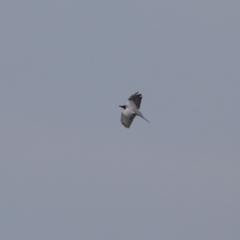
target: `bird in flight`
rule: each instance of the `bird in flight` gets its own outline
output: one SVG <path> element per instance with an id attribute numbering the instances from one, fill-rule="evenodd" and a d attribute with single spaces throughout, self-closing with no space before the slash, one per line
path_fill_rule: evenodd
<path id="1" fill-rule="evenodd" d="M 121 123 L 127 128 L 129 128 L 132 122 L 136 115 L 141 117 L 147 121 L 149 122 L 142 114 L 139 110 L 142 98 L 142 96 L 140 93 L 136 92 L 136 93 L 130 96 L 126 105 L 120 105 L 119 107 L 123 108 L 124 109 L 121 115 Z"/>

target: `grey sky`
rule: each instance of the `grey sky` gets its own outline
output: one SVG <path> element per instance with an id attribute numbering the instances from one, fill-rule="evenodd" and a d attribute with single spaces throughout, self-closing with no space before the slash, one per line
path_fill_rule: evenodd
<path id="1" fill-rule="evenodd" d="M 148 239 L 187 240 L 237 240 L 240 236 L 240 185 L 240 129 L 239 125 L 240 113 L 240 1 L 107 1 L 25 1 L 18 1 L 0 1 L 0 107 L 1 111 L 0 160 L 0 239 L 7 240 L 47 240 L 83 239 L 112 240 L 143 240 Z M 120 122 L 121 109 L 117 106 L 126 103 L 127 98 L 138 90 L 143 96 L 141 110 L 151 124 L 140 118 L 135 119 L 130 129 L 124 128 Z"/>

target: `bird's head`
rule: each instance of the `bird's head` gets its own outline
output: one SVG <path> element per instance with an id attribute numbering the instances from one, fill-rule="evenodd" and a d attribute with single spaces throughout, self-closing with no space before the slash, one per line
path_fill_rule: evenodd
<path id="1" fill-rule="evenodd" d="M 119 107 L 124 108 L 122 109 L 126 109 L 126 105 L 120 105 Z"/>

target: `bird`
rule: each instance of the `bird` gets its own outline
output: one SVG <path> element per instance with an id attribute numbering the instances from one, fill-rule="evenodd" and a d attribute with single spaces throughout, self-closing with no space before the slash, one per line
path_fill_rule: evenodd
<path id="1" fill-rule="evenodd" d="M 136 92 L 136 93 L 130 96 L 128 100 L 126 105 L 120 105 L 119 107 L 123 108 L 124 109 L 121 115 L 121 119 L 120 119 L 122 124 L 127 128 L 129 128 L 132 122 L 135 117 L 135 116 L 139 116 L 146 120 L 148 122 L 149 122 L 142 114 L 139 109 L 141 104 L 142 96 L 140 93 Z"/>

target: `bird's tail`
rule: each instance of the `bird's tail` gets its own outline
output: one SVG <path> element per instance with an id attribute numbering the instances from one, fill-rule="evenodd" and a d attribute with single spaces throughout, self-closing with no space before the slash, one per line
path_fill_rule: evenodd
<path id="1" fill-rule="evenodd" d="M 150 123 L 145 117 L 141 116 L 142 118 L 146 120 L 146 121 Z"/>
<path id="2" fill-rule="evenodd" d="M 146 120 L 146 121 L 150 123 L 142 114 L 138 109 L 137 115 L 141 117 Z"/>

